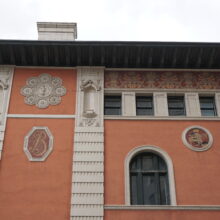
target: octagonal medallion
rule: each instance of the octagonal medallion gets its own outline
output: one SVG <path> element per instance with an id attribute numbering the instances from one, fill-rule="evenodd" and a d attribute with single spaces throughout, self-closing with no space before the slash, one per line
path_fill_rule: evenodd
<path id="1" fill-rule="evenodd" d="M 29 132 L 25 138 L 24 143 L 24 151 L 30 161 L 44 161 L 48 156 L 51 152 L 53 148 L 53 137 L 51 133 L 47 127 L 33 127 L 30 132 Z"/>

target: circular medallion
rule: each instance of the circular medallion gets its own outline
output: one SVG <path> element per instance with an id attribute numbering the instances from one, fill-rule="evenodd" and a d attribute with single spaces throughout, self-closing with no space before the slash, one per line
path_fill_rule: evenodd
<path id="1" fill-rule="evenodd" d="M 49 74 L 45 73 L 43 74 L 42 74 L 37 77 L 32 77 L 27 80 L 25 86 L 21 88 L 21 94 L 26 97 L 25 98 L 25 103 L 29 105 L 36 105 L 36 107 L 41 108 L 46 108 L 50 105 L 58 105 L 61 101 L 61 96 L 64 96 L 66 93 L 66 88 L 62 85 L 62 81 L 63 80 L 58 77 L 54 77 Z"/>
<path id="2" fill-rule="evenodd" d="M 197 151 L 203 151 L 208 150 L 211 146 L 213 142 L 213 139 L 211 133 L 206 129 L 202 127 L 198 126 L 194 126 L 190 127 L 187 127 L 189 128 L 185 129 L 182 135 L 182 138 L 183 142 L 185 145 L 186 146 L 192 150 Z"/>

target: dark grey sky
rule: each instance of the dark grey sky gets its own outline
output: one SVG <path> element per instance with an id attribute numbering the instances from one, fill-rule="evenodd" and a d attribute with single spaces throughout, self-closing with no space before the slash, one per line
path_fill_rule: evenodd
<path id="1" fill-rule="evenodd" d="M 0 0 L 0 39 L 37 39 L 37 34 L 36 21 L 43 21 L 78 22 L 78 40 L 114 40 L 137 41 L 193 41 L 220 42 L 220 31 L 219 27 L 220 19 L 220 0 Z"/>

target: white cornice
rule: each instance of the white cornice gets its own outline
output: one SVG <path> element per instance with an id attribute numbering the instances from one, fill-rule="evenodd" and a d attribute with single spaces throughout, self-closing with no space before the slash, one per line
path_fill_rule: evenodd
<path id="1" fill-rule="evenodd" d="M 156 206 L 152 205 L 153 206 L 147 205 L 105 205 L 104 208 L 106 210 L 199 210 L 197 211 L 205 210 L 209 211 L 220 210 L 220 205 L 186 205 L 174 206 L 160 205 Z"/>
<path id="2" fill-rule="evenodd" d="M 56 119 L 74 119 L 75 117 L 75 115 L 59 115 L 43 114 L 8 114 L 7 117 L 10 118 L 41 118 Z"/>

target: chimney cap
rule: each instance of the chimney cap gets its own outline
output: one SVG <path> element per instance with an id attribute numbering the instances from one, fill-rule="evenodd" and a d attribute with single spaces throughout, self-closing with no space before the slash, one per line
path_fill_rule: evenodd
<path id="1" fill-rule="evenodd" d="M 71 22 L 37 22 L 38 36 L 38 40 L 53 40 L 68 41 L 72 41 L 76 39 L 77 37 L 77 23 Z"/>

